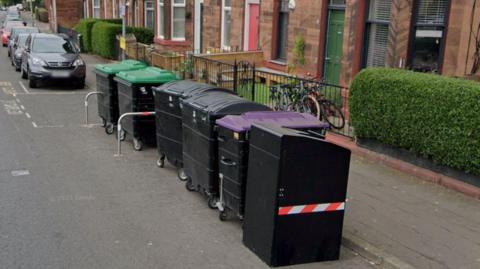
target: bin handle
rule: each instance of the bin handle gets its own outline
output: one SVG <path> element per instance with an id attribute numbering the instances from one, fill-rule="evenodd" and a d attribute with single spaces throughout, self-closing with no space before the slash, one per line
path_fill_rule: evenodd
<path id="1" fill-rule="evenodd" d="M 225 137 L 223 136 L 218 136 L 217 140 L 218 138 L 218 141 L 223 142 L 225 142 Z"/>
<path id="2" fill-rule="evenodd" d="M 221 159 L 221 161 L 220 161 L 223 165 L 228 166 L 235 166 L 236 164 L 236 162 L 234 162 L 222 156 Z"/>

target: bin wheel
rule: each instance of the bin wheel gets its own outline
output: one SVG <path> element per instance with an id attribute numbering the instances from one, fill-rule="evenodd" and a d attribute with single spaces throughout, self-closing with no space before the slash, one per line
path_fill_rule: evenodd
<path id="1" fill-rule="evenodd" d="M 188 176 L 186 174 L 184 169 L 183 168 L 179 168 L 178 170 L 177 168 L 177 172 L 178 178 L 181 180 L 179 181 L 184 181 L 188 180 Z"/>
<path id="2" fill-rule="evenodd" d="M 120 141 L 124 141 L 126 138 L 126 134 L 124 130 L 121 130 L 120 133 Z"/>
<path id="3" fill-rule="evenodd" d="M 165 164 L 165 157 L 164 156 L 160 157 L 157 161 L 157 163 L 156 163 L 158 167 L 163 168 Z"/>
<path id="4" fill-rule="evenodd" d="M 194 185 L 193 184 L 192 180 L 189 177 L 186 182 L 185 186 L 187 190 L 192 192 L 195 191 L 196 191 L 196 189 Z"/>
<path id="5" fill-rule="evenodd" d="M 143 143 L 140 139 L 134 138 L 133 141 L 133 147 L 135 151 L 141 151 L 143 148 Z"/>
<path id="6" fill-rule="evenodd" d="M 213 196 L 209 196 L 207 202 L 209 208 L 211 209 L 215 209 L 219 208 L 217 206 L 217 199 Z"/>
<path id="7" fill-rule="evenodd" d="M 106 134 L 110 135 L 114 133 L 114 125 L 112 124 L 106 124 L 105 129 Z"/>
<path id="8" fill-rule="evenodd" d="M 102 118 L 102 125 L 100 126 L 105 127 L 107 126 L 107 124 L 106 120 Z"/>
<path id="9" fill-rule="evenodd" d="M 228 213 L 226 208 L 225 210 L 220 212 L 219 214 L 219 218 L 221 221 L 225 221 L 228 220 Z"/>

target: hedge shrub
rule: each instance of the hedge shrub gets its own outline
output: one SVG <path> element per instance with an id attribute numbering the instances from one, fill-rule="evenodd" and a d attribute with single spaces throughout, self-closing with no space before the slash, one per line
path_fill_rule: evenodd
<path id="1" fill-rule="evenodd" d="M 94 24 L 92 31 L 92 50 L 94 53 L 106 58 L 110 58 L 110 59 L 114 58 L 116 53 L 115 49 L 116 35 L 121 33 L 122 29 L 121 25 L 105 22 L 98 22 Z"/>
<path id="2" fill-rule="evenodd" d="M 134 34 L 138 42 L 145 44 L 152 44 L 154 40 L 154 33 L 151 29 L 135 27 L 127 27 L 127 33 L 130 33 Z"/>
<path id="3" fill-rule="evenodd" d="M 354 127 L 357 137 L 377 140 L 389 145 L 406 149 L 417 155 L 430 159 L 437 163 L 473 174 L 480 175 L 480 83 L 470 81 L 395 69 L 373 68 L 364 70 L 357 75 L 352 84 L 350 95 L 350 102 L 351 122 Z"/>
<path id="4" fill-rule="evenodd" d="M 81 48 L 83 52 L 91 52 L 92 50 L 92 32 L 93 26 L 100 20 L 96 19 L 90 19 L 92 18 L 88 19 L 81 19 L 77 25 L 74 28 L 78 33 L 82 35 L 81 42 L 80 41 Z"/>

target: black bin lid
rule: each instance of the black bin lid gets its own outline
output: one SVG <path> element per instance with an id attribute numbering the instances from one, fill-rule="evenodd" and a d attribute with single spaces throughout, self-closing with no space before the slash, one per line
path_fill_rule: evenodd
<path id="1" fill-rule="evenodd" d="M 160 93 L 164 93 L 183 98 L 188 98 L 198 93 L 199 92 L 203 92 L 209 90 L 214 90 L 219 91 L 230 92 L 230 94 L 234 94 L 233 92 L 227 89 L 220 88 L 210 85 L 193 81 L 187 80 L 181 80 L 179 81 L 173 81 L 162 85 L 157 87 L 153 87 L 153 91 Z"/>
<path id="2" fill-rule="evenodd" d="M 271 111 L 271 108 L 261 104 L 252 102 L 235 95 L 230 94 L 225 92 L 217 91 L 210 91 L 182 100 L 183 105 L 192 107 L 196 110 L 205 112 L 211 116 L 232 115 L 236 115 L 251 111 Z"/>

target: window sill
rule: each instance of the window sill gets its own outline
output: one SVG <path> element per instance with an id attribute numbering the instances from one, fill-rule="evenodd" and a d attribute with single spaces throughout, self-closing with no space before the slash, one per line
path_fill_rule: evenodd
<path id="1" fill-rule="evenodd" d="M 175 40 L 168 40 L 157 37 L 155 39 L 155 43 L 160 45 L 171 46 L 180 46 L 187 47 L 191 44 L 189 42 L 185 40 L 181 41 Z"/>
<path id="2" fill-rule="evenodd" d="M 287 66 L 287 62 L 282 60 L 270 60 L 269 62 L 276 65 Z"/>

